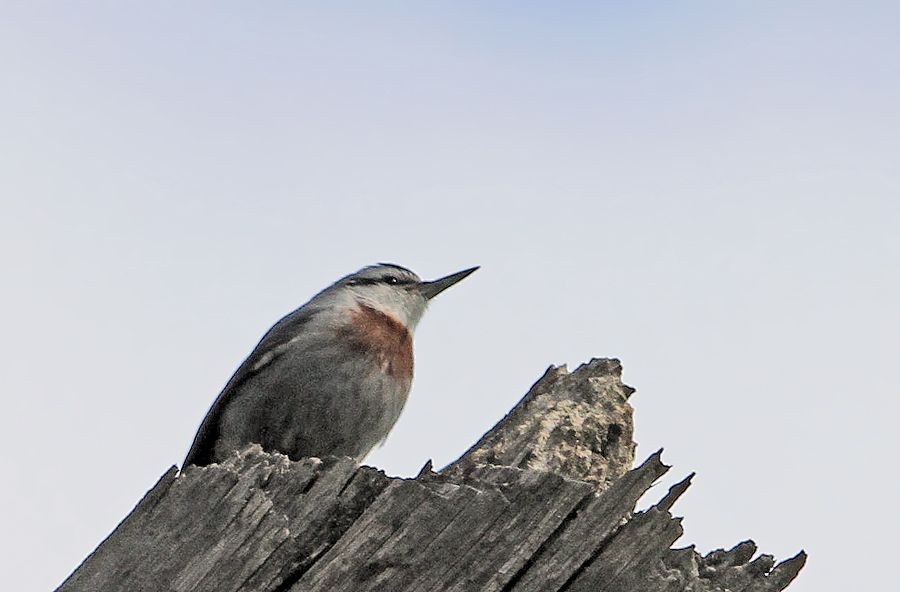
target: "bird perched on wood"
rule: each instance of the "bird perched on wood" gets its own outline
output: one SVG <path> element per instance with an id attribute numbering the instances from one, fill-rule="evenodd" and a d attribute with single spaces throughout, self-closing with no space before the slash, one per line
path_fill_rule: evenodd
<path id="1" fill-rule="evenodd" d="M 198 431 L 183 466 L 217 463 L 250 443 L 260 444 L 264 450 L 283 453 L 295 460 L 306 457 L 348 456 L 361 461 L 375 445 L 384 440 L 400 415 L 410 389 L 413 373 L 412 334 L 429 301 L 479 268 L 475 267 L 432 281 L 423 281 L 409 269 L 391 264 L 378 264 L 344 277 L 277 322 L 235 372 L 209 410 Z"/>

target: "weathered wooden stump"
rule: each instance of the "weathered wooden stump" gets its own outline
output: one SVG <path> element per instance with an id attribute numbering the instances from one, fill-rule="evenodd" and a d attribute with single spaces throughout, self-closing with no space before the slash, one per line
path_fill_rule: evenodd
<path id="1" fill-rule="evenodd" d="M 310 591 L 603 591 L 775 591 L 784 589 L 796 576 L 807 558 L 803 552 L 776 565 L 771 555 L 758 556 L 752 541 L 702 556 L 691 548 L 670 549 L 683 530 L 669 510 L 691 481 L 684 479 L 648 510 L 634 513 L 636 501 L 667 469 L 657 452 L 633 470 L 632 411 L 627 399 L 634 390 L 622 383 L 620 362 L 600 358 L 567 373 L 564 367 L 549 369 L 517 406 L 461 458 L 437 474 L 427 465 L 415 479 L 391 478 L 370 467 L 358 467 L 349 459 L 308 459 L 296 462 L 251 446 L 221 465 L 169 469 L 129 515 L 59 588 L 60 592 L 127 591 L 305 592 Z"/>

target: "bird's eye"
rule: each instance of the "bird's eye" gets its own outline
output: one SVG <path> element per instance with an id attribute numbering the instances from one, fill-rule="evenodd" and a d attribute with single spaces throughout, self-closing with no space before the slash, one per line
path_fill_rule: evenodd
<path id="1" fill-rule="evenodd" d="M 391 275 L 387 275 L 382 278 L 384 282 L 390 285 L 395 285 L 400 283 L 400 281 L 398 277 Z"/>

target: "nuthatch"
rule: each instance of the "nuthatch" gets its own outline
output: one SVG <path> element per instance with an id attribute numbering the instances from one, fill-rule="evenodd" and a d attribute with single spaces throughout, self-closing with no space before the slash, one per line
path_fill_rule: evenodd
<path id="1" fill-rule="evenodd" d="M 250 443 L 260 444 L 264 450 L 282 453 L 295 460 L 306 457 L 349 456 L 360 462 L 374 446 L 385 439 L 400 415 L 411 386 L 413 371 L 412 333 L 431 299 L 477 270 L 477 266 L 433 281 L 423 281 L 409 269 L 391 264 L 376 264 L 340 279 L 274 325 L 230 379 L 202 421 L 183 466 L 218 463 Z"/>

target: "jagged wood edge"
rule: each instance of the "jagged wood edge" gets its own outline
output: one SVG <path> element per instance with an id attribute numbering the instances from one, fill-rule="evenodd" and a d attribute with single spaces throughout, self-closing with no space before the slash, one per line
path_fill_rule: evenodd
<path id="1" fill-rule="evenodd" d="M 770 555 L 749 562 L 746 544 L 702 557 L 692 549 L 670 550 L 682 529 L 667 511 L 688 486 L 690 478 L 675 486 L 658 505 L 631 517 L 636 500 L 666 469 L 657 455 L 613 483 L 605 494 L 594 485 L 552 474 L 479 463 L 471 453 L 495 431 L 513 426 L 539 385 L 545 393 L 557 380 L 544 381 L 554 369 L 561 379 L 566 372 L 551 368 L 512 412 L 447 471 L 435 475 L 427 465 L 415 480 L 391 479 L 368 467 L 357 468 L 347 459 L 308 459 L 298 463 L 250 449 L 224 465 L 189 469 L 177 477 L 171 469 L 97 550 L 93 552 L 58 590 L 239 590 L 243 591 L 372 590 L 495 590 L 503 591 L 604 589 L 629 590 L 782 590 L 796 575 L 806 558 L 803 553 L 774 567 Z M 589 371 L 619 375 L 618 360 L 597 360 L 601 364 Z M 647 532 L 657 535 L 648 546 Z"/>

